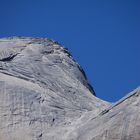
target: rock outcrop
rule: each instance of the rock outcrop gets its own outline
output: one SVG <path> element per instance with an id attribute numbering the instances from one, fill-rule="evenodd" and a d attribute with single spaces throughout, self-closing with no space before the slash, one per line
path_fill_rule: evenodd
<path id="1" fill-rule="evenodd" d="M 114 104 L 109 103 L 97 98 L 92 87 L 88 81 L 84 72 L 80 65 L 75 62 L 70 53 L 57 42 L 47 39 L 23 37 L 15 37 L 11 38 L 4 38 L 0 39 L 0 140 L 115 140 L 140 140 L 140 95 L 140 89 L 138 88 L 118 102 Z"/>

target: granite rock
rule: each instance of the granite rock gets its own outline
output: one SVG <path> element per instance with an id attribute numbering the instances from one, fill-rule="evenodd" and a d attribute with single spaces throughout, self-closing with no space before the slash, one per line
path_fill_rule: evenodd
<path id="1" fill-rule="evenodd" d="M 52 40 L 45 38 L 17 37 L 12 37 L 8 38 L 1 38 L 0 41 L 0 140 L 116 140 L 140 140 L 140 95 L 140 89 L 138 88 L 116 103 L 112 104 L 97 98 L 93 88 L 90 84 L 83 69 L 81 67 L 73 58 L 69 51 L 60 44 Z"/>

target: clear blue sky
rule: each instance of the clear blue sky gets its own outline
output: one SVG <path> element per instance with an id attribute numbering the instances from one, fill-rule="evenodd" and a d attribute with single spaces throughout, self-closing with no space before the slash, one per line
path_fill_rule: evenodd
<path id="1" fill-rule="evenodd" d="M 80 63 L 86 72 L 88 77 L 96 92 L 97 96 L 105 100 L 113 102 L 119 99 L 125 95 L 130 91 L 140 85 L 140 0 L 0 0 L 0 37 L 15 36 L 22 36 L 45 37 L 51 38 L 59 42 L 69 49 L 73 55 L 76 60 Z"/>

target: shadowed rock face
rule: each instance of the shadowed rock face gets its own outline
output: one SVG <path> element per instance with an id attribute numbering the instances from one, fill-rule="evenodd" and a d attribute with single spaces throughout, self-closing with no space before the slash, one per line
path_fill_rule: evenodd
<path id="1" fill-rule="evenodd" d="M 140 140 L 140 119 L 139 115 L 140 99 L 139 95 L 140 91 L 139 88 L 134 91 L 129 95 L 117 103 L 112 105 L 97 98 L 93 89 L 89 83 L 83 70 L 73 59 L 70 53 L 59 44 L 58 43 L 48 39 L 34 38 L 15 37 L 11 38 L 4 38 L 0 39 L 0 140 L 112 140 L 116 139 L 125 140 Z"/>

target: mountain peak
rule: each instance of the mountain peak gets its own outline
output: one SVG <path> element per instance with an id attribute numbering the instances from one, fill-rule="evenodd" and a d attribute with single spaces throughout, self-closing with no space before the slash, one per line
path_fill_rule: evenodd
<path id="1" fill-rule="evenodd" d="M 115 104 L 111 104 L 96 97 L 93 89 L 89 82 L 83 69 L 73 58 L 69 51 L 57 42 L 46 38 L 17 37 L 0 38 L 0 139 L 5 140 L 73 140 L 99 140 L 128 139 L 131 134 L 134 140 L 138 140 L 139 136 L 139 120 L 140 122 L 139 113 L 139 90 L 137 89 Z"/>

